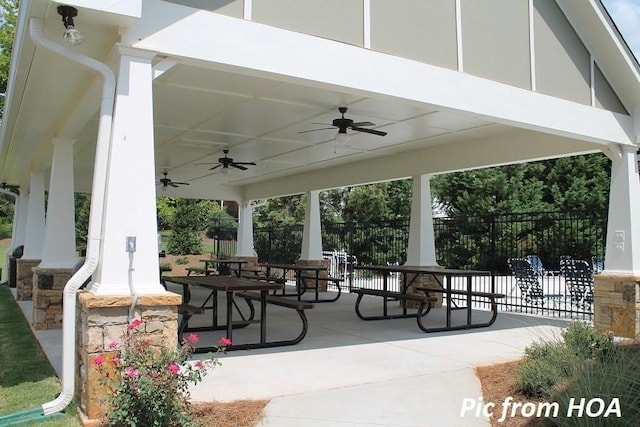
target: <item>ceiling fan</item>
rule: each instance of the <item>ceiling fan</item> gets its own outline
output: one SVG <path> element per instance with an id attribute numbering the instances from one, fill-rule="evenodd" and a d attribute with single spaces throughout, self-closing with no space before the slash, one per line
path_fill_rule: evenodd
<path id="1" fill-rule="evenodd" d="M 183 182 L 175 182 L 170 179 L 167 177 L 168 173 L 166 170 L 163 174 L 164 178 L 160 179 L 157 185 L 162 185 L 163 190 L 170 186 L 176 188 L 177 188 L 182 185 L 190 185 L 189 183 Z"/>
<path id="2" fill-rule="evenodd" d="M 371 129 L 364 128 L 363 126 L 375 126 L 375 124 L 370 122 L 355 122 L 351 119 L 345 118 L 344 114 L 348 111 L 348 107 L 339 107 L 338 109 L 341 114 L 341 117 L 333 120 L 331 125 L 320 123 L 313 123 L 316 124 L 330 126 L 330 127 L 309 130 L 300 132 L 300 133 L 304 133 L 328 129 L 338 129 L 338 134 L 336 139 L 348 139 L 347 129 L 360 132 L 368 133 L 380 136 L 386 136 L 387 132 Z"/>
<path id="3" fill-rule="evenodd" d="M 216 164 L 208 170 L 214 170 L 218 168 L 222 167 L 223 173 L 228 173 L 230 167 L 236 168 L 241 170 L 245 170 L 249 169 L 245 166 L 253 165 L 257 164 L 253 162 L 236 162 L 231 158 L 227 156 L 229 152 L 228 148 L 223 150 L 224 157 L 218 158 L 218 163 L 198 163 L 195 165 L 205 165 Z"/>

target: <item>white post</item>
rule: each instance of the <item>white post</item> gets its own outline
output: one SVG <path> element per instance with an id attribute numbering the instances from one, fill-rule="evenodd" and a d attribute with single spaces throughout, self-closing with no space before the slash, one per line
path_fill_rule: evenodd
<path id="1" fill-rule="evenodd" d="M 252 257 L 256 256 L 253 237 L 253 206 L 251 202 L 243 201 L 239 205 L 239 222 L 237 256 L 241 256 Z"/>
<path id="2" fill-rule="evenodd" d="M 40 260 L 42 256 L 44 229 L 45 231 L 45 212 L 44 189 L 44 174 L 40 172 L 32 172 L 30 182 L 28 208 L 26 223 L 23 259 L 28 260 Z"/>
<path id="3" fill-rule="evenodd" d="M 56 138 L 52 141 L 54 148 L 51 173 L 42 259 L 39 268 L 72 268 L 76 261 L 74 186 L 73 163 L 73 140 Z"/>
<path id="4" fill-rule="evenodd" d="M 611 181 L 605 259 L 605 265 L 606 273 L 632 273 L 636 276 L 640 275 L 640 224 L 638 220 L 640 216 L 640 184 L 636 154 L 637 146 L 621 146 L 621 157 L 612 159 Z"/>
<path id="5" fill-rule="evenodd" d="M 119 46 L 120 60 L 113 120 L 111 149 L 105 190 L 102 243 L 100 250 L 100 261 L 93 276 L 93 280 L 88 289 L 95 294 L 110 295 L 120 295 L 132 292 L 139 294 L 161 294 L 166 292 L 160 284 L 157 235 L 153 118 L 152 60 L 156 53 Z"/>
<path id="6" fill-rule="evenodd" d="M 24 187 L 20 187 L 20 192 L 15 208 L 19 210 L 16 216 L 15 233 L 12 237 L 12 246 L 15 248 L 21 245 L 24 245 L 26 237 L 27 220 L 29 208 L 29 192 L 27 188 L 23 186 Z"/>
<path id="7" fill-rule="evenodd" d="M 433 219 L 429 175 L 422 175 L 413 177 L 411 212 L 406 265 L 423 266 L 437 266 L 433 226 Z"/>
<path id="8" fill-rule="evenodd" d="M 323 260 L 322 249 L 322 243 L 319 198 L 319 191 L 310 191 L 306 193 L 306 208 L 302 242 L 301 255 L 301 260 Z"/>

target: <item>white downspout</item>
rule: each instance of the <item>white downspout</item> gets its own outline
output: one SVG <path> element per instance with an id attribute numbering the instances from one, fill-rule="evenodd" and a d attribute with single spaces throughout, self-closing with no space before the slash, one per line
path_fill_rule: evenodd
<path id="1" fill-rule="evenodd" d="M 106 181 L 109 160 L 112 120 L 115 99 L 116 79 L 114 74 L 108 66 L 90 57 L 86 56 L 46 38 L 42 30 L 42 20 L 38 18 L 31 18 L 29 28 L 30 37 L 36 45 L 70 59 L 100 74 L 104 78 L 100 112 L 100 117 L 97 137 L 90 214 L 87 241 L 87 252 L 85 261 L 81 268 L 73 275 L 64 287 L 63 304 L 63 312 L 62 391 L 56 399 L 41 406 L 45 415 L 50 415 L 63 410 L 73 400 L 75 383 L 75 367 L 76 355 L 75 351 L 76 301 L 76 292 L 94 272 L 98 264 L 102 227 L 102 220 Z"/>

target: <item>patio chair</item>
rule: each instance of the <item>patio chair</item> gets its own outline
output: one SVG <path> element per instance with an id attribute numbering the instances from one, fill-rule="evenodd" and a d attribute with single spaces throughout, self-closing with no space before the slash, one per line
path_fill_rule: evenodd
<path id="1" fill-rule="evenodd" d="M 541 277 L 535 270 L 529 261 L 523 258 L 509 258 L 507 262 L 512 273 L 516 280 L 516 283 L 522 294 L 524 301 L 527 303 L 538 306 L 544 306 L 544 294 L 540 279 Z"/>
<path id="2" fill-rule="evenodd" d="M 587 261 L 578 259 L 573 259 L 566 265 L 564 275 L 565 279 L 565 283 L 570 296 L 571 304 L 583 310 L 590 310 L 593 302 L 593 294 L 594 284 L 592 275 L 593 273 L 591 267 Z"/>
<path id="3" fill-rule="evenodd" d="M 545 269 L 543 263 L 538 255 L 527 255 L 526 258 L 531 265 L 534 270 L 540 277 L 547 276 L 553 276 L 557 274 L 557 272 L 550 270 Z"/>
<path id="4" fill-rule="evenodd" d="M 596 256 L 592 256 L 592 269 L 594 274 L 598 274 L 602 272 L 604 269 L 604 257 Z"/>

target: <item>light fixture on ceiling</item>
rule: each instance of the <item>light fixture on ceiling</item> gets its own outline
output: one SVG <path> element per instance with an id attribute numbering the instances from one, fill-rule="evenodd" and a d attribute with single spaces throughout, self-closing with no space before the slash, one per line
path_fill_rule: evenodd
<path id="1" fill-rule="evenodd" d="M 230 170 L 228 166 L 223 166 L 221 170 L 222 173 L 226 175 L 228 175 L 230 172 Z"/>
<path id="2" fill-rule="evenodd" d="M 83 42 L 85 38 L 83 34 L 78 31 L 75 27 L 74 23 L 73 18 L 77 16 L 78 10 L 71 6 L 60 5 L 57 9 L 59 15 L 61 15 L 65 30 L 63 37 L 66 42 L 72 46 L 76 46 Z"/>
<path id="3" fill-rule="evenodd" d="M 347 144 L 350 140 L 350 136 L 347 134 L 346 129 L 340 129 L 336 135 L 335 140 L 340 144 Z"/>

